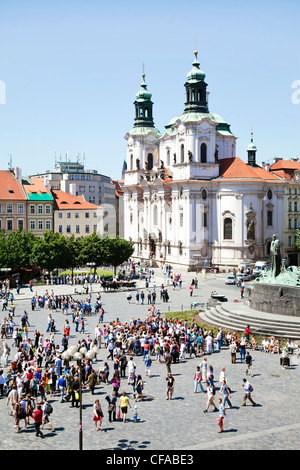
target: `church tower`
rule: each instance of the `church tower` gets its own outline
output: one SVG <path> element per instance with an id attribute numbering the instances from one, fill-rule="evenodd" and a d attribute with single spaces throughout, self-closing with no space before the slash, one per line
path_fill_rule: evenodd
<path id="1" fill-rule="evenodd" d="M 187 74 L 187 82 L 185 83 L 186 93 L 186 101 L 184 111 L 186 113 L 192 112 L 197 113 L 208 113 L 207 88 L 207 84 L 205 81 L 205 74 L 200 68 L 200 64 L 197 57 L 198 53 L 197 48 L 194 52 L 195 57 L 192 70 Z"/>
<path id="2" fill-rule="evenodd" d="M 139 92 L 136 95 L 136 99 L 134 103 L 135 107 L 135 114 L 134 127 L 154 127 L 153 114 L 153 103 L 151 99 L 153 95 L 147 90 L 147 86 L 145 80 L 145 74 L 143 70 L 142 78 L 143 78 Z"/>

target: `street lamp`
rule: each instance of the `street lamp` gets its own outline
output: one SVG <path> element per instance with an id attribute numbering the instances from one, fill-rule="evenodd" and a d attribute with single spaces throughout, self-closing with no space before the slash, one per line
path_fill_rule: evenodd
<path id="1" fill-rule="evenodd" d="M 82 360 L 87 359 L 92 361 L 99 351 L 99 348 L 95 345 L 91 345 L 89 351 L 86 347 L 82 347 L 78 350 L 77 345 L 72 345 L 67 350 L 62 353 L 62 358 L 66 360 L 75 360 L 79 368 L 79 403 L 80 407 L 79 424 L 79 450 L 83 450 L 83 439 L 82 416 L 82 382 L 81 378 L 82 364 Z"/>

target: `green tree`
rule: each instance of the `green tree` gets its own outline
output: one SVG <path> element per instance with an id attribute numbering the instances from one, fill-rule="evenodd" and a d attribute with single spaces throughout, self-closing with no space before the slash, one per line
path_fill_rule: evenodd
<path id="1" fill-rule="evenodd" d="M 31 261 L 39 267 L 43 269 L 46 269 L 49 273 L 54 270 L 60 268 L 65 268 L 68 263 L 68 251 L 66 245 L 65 237 L 57 233 L 54 233 L 50 231 L 46 231 L 41 238 L 37 237 L 36 241 L 33 247 L 32 252 Z"/>
<path id="2" fill-rule="evenodd" d="M 106 262 L 110 264 L 114 267 L 114 272 L 116 275 L 116 268 L 121 264 L 129 259 L 132 255 L 134 251 L 134 247 L 133 243 L 121 238 L 117 237 L 115 238 L 107 238 L 104 240 L 105 244 Z"/>
<path id="3" fill-rule="evenodd" d="M 29 232 L 19 231 L 9 233 L 6 237 L 6 241 L 7 261 L 8 266 L 12 269 L 19 268 L 23 268 L 27 267 L 31 265 L 31 255 L 33 247 L 36 242 L 36 237 L 33 233 Z"/>
<path id="4" fill-rule="evenodd" d="M 94 272 L 96 272 L 97 267 L 102 265 L 106 263 L 105 243 L 105 239 L 100 238 L 96 233 L 91 234 L 91 235 L 81 238 L 79 242 L 78 248 L 79 252 L 78 257 L 79 264 L 82 266 L 86 264 L 91 264 L 94 268 Z"/>
<path id="5" fill-rule="evenodd" d="M 5 233 L 3 229 L 1 229 L 0 232 L 0 268 L 5 268 L 9 267 L 8 264 L 8 254 L 6 240 Z"/>

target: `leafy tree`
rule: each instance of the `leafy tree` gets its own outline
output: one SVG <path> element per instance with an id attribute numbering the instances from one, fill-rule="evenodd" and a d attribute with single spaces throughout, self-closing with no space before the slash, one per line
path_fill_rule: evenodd
<path id="1" fill-rule="evenodd" d="M 37 237 L 31 232 L 25 232 L 20 230 L 18 231 L 12 232 L 6 235 L 6 240 L 7 262 L 8 266 L 12 269 L 23 267 L 21 268 L 28 267 L 31 263 L 31 253 Z"/>
<path id="2" fill-rule="evenodd" d="M 61 268 L 65 268 L 68 263 L 68 252 L 66 244 L 65 237 L 57 233 L 54 233 L 50 231 L 45 231 L 42 238 L 37 237 L 36 242 L 33 247 L 32 252 L 31 261 L 38 266 L 47 270 L 49 273 L 55 269 Z"/>
<path id="3" fill-rule="evenodd" d="M 0 232 L 0 266 L 1 268 L 5 268 L 9 267 L 8 264 L 8 253 L 7 249 L 5 233 L 3 229 L 1 229 Z"/>
<path id="4" fill-rule="evenodd" d="M 115 238 L 107 238 L 104 240 L 105 244 L 106 258 L 106 262 L 110 264 L 114 267 L 114 272 L 116 275 L 116 270 L 117 266 L 128 260 L 134 251 L 134 247 L 133 243 L 121 238 L 117 237 Z"/>
<path id="5" fill-rule="evenodd" d="M 94 272 L 96 272 L 96 268 L 106 263 L 106 259 L 105 246 L 104 244 L 105 240 L 99 237 L 96 232 L 90 235 L 81 238 L 79 242 L 78 249 L 79 250 L 78 259 L 80 265 L 90 264 L 94 264 Z"/>

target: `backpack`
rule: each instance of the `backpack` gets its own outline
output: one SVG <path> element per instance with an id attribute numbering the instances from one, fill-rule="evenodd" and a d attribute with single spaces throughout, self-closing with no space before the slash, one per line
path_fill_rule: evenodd
<path id="1" fill-rule="evenodd" d="M 53 408 L 51 404 L 47 403 L 46 411 L 49 416 L 53 411 Z"/>
<path id="2" fill-rule="evenodd" d="M 250 383 L 249 385 L 249 391 L 252 392 L 253 392 L 253 387 Z"/>

